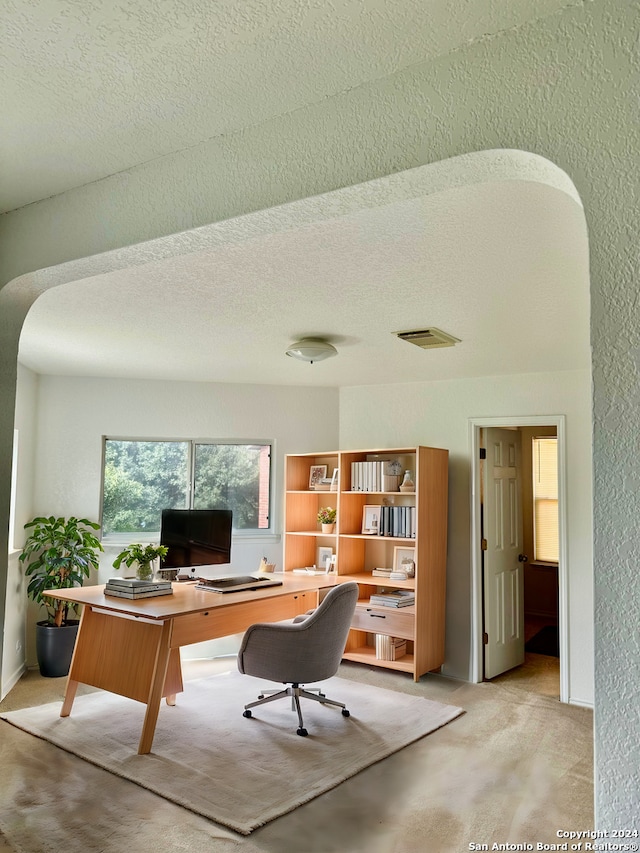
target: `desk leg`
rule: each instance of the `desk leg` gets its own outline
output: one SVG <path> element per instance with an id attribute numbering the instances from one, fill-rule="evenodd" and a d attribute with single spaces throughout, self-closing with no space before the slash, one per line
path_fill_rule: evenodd
<path id="1" fill-rule="evenodd" d="M 75 697 L 79 681 L 75 681 L 68 678 L 64 699 L 60 715 L 62 717 L 66 717 L 70 715 L 71 710 Z"/>
<path id="2" fill-rule="evenodd" d="M 176 704 L 176 694 L 171 694 L 166 696 L 166 704 L 169 706 L 175 706 Z"/>
<path id="3" fill-rule="evenodd" d="M 150 753 L 158 715 L 171 651 L 169 643 L 172 629 L 172 620 L 167 620 L 163 625 L 161 635 L 157 649 L 154 671 L 147 702 L 147 708 L 137 754 L 145 754 Z"/>
<path id="4" fill-rule="evenodd" d="M 66 717 L 70 715 L 79 682 L 73 678 L 74 672 L 74 664 L 77 652 L 83 641 L 83 628 L 85 621 L 85 615 L 89 608 L 83 607 L 80 620 L 76 642 L 73 653 L 65 692 L 64 699 L 60 714 L 61 717 Z"/>

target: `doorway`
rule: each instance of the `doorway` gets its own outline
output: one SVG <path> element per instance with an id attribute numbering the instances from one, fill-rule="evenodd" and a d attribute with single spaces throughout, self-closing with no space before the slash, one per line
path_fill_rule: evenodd
<path id="1" fill-rule="evenodd" d="M 510 599 L 504 598 L 508 605 L 505 617 L 512 629 L 509 634 L 513 647 L 506 668 L 517 667 L 511 670 L 513 679 L 545 678 L 544 692 L 548 692 L 554 676 L 559 683 L 554 692 L 564 702 L 568 701 L 568 645 L 566 537 L 565 437 L 564 416 L 531 416 L 533 417 L 471 419 L 470 424 L 470 438 L 472 457 L 472 664 L 471 681 L 478 682 L 485 679 L 485 652 L 489 639 L 485 624 L 487 609 L 486 590 L 492 590 L 485 583 L 485 557 L 487 552 L 483 550 L 484 527 L 483 462 L 481 458 L 485 431 L 506 429 L 524 445 L 525 455 L 522 467 L 523 479 L 523 499 L 518 502 L 523 516 L 534 517 L 530 449 L 532 437 L 555 437 L 557 449 L 557 490 L 558 552 L 557 566 L 550 561 L 534 560 L 534 545 L 531 540 L 532 523 L 525 524 L 520 546 L 516 548 L 513 568 L 508 583 Z M 525 655 L 524 646 L 544 627 L 551 636 L 557 630 L 558 659 L 538 653 Z M 506 679 L 510 676 L 499 676 L 492 662 L 492 675 Z M 493 535 L 495 524 L 493 518 L 491 523 Z"/>

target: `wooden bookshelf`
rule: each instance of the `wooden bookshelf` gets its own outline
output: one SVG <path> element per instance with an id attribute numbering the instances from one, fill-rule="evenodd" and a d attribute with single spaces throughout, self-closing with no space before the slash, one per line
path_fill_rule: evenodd
<path id="1" fill-rule="evenodd" d="M 338 582 L 355 581 L 360 585 L 360 596 L 344 655 L 345 659 L 409 673 L 417 680 L 427 672 L 437 670 L 444 660 L 448 486 L 448 451 L 442 448 L 419 447 L 288 455 L 285 462 L 285 501 L 284 570 L 316 565 L 319 547 L 331 548 L 337 559 L 337 578 Z M 403 471 L 410 470 L 415 484 L 415 492 L 385 491 L 366 491 L 351 488 L 354 464 L 398 460 Z M 369 534 L 362 532 L 363 510 L 367 507 L 415 507 L 414 536 Z M 414 549 L 415 576 L 404 580 L 373 576 L 372 569 L 393 568 L 395 548 Z M 407 653 L 395 662 L 376 658 L 375 633 L 407 639 Z M 397 608 L 371 605 L 369 599 L 372 594 L 391 589 L 407 589 L 415 592 L 415 603 L 409 607 Z M 308 487 L 311 467 L 326 464 L 328 477 L 336 467 L 339 472 L 337 492 L 315 491 Z M 323 534 L 316 520 L 319 507 L 334 506 L 337 511 L 335 533 Z"/>

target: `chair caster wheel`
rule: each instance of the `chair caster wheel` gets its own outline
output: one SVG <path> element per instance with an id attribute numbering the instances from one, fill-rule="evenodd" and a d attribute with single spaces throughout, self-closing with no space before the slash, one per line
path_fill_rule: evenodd
<path id="1" fill-rule="evenodd" d="M 308 731 L 304 728 L 298 728 L 296 733 L 300 736 L 305 737 L 308 735 Z"/>
<path id="2" fill-rule="evenodd" d="M 257 698 L 259 699 L 257 700 L 261 700 L 264 699 L 264 694 L 260 694 Z"/>
<path id="3" fill-rule="evenodd" d="M 251 718 L 252 716 L 252 711 L 248 709 L 243 711 L 243 716 L 246 718 Z"/>
<path id="4" fill-rule="evenodd" d="M 348 709 L 342 709 L 342 715 L 345 717 L 349 717 L 350 715 L 350 713 Z"/>

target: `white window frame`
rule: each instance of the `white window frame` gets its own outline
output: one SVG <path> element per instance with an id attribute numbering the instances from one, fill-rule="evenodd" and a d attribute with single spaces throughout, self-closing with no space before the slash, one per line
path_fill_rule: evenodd
<path id="1" fill-rule="evenodd" d="M 268 446 L 270 450 L 268 527 L 239 530 L 232 528 L 232 541 L 253 542 L 265 544 L 278 541 L 280 537 L 276 535 L 274 514 L 275 441 L 271 439 L 229 439 L 169 437 L 146 437 L 102 435 L 102 446 L 100 504 L 100 523 L 102 527 L 106 446 L 107 441 L 125 441 L 141 443 L 147 442 L 152 443 L 156 442 L 183 443 L 188 444 L 188 489 L 189 507 L 193 504 L 194 494 L 195 446 L 200 445 L 217 445 Z M 160 542 L 160 531 L 159 531 L 131 532 L 125 532 L 102 534 L 102 542 L 108 545 L 125 545 L 140 541 L 142 536 L 145 542 Z"/>
<path id="2" fill-rule="evenodd" d="M 536 521 L 536 506 L 538 498 L 536 498 L 536 479 L 535 470 L 532 473 L 532 509 L 533 515 L 532 522 L 533 544 L 534 555 L 533 556 L 533 564 L 543 566 L 558 566 L 559 559 L 550 560 L 542 558 L 538 556 L 538 535 Z M 536 464 L 535 453 L 536 441 L 554 441 L 556 449 L 556 472 L 558 465 L 558 441 L 557 436 L 549 435 L 532 436 L 532 451 L 531 456 L 534 469 Z M 558 516 L 559 510 L 559 499 L 557 495 L 555 499 L 549 498 L 545 500 L 555 500 L 556 512 L 556 516 Z M 558 528 L 557 534 L 558 536 L 558 554 L 560 549 L 560 532 Z"/>

